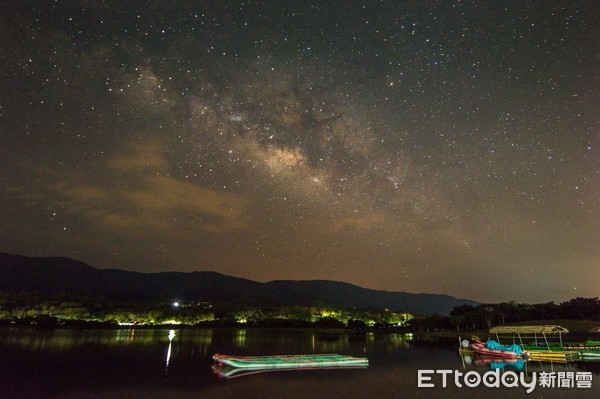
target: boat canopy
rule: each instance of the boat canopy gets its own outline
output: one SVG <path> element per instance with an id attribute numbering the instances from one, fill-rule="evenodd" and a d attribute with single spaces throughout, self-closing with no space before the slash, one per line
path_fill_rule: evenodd
<path id="1" fill-rule="evenodd" d="M 561 334 L 570 332 L 566 328 L 556 325 L 531 325 L 529 326 L 500 326 L 492 327 L 489 331 L 490 333 L 501 334 L 538 334 L 536 333 L 545 334 Z"/>

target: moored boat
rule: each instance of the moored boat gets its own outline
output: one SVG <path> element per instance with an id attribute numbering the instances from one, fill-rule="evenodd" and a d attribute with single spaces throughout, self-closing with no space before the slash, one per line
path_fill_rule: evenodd
<path id="1" fill-rule="evenodd" d="M 508 350 L 502 349 L 493 349 L 489 347 L 486 343 L 481 342 L 477 342 L 470 345 L 476 354 L 477 354 L 500 359 L 513 359 L 515 360 L 519 358 L 519 354 L 515 351 Z"/>
<path id="2" fill-rule="evenodd" d="M 500 334 L 511 336 L 513 342 L 518 341 L 523 349 L 529 352 L 532 360 L 566 363 L 579 360 L 594 361 L 600 360 L 600 342 L 596 341 L 588 341 L 578 344 L 563 343 L 563 335 L 569 332 L 566 328 L 556 325 L 546 325 L 530 326 L 500 326 L 491 328 L 489 333 L 494 333 L 498 339 Z M 552 336 L 558 338 L 558 342 L 549 338 Z"/>

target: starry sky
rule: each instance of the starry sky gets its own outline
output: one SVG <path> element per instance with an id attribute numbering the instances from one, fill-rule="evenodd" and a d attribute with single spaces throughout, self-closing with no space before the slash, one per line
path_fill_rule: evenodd
<path id="1" fill-rule="evenodd" d="M 279 279 L 333 279 L 375 289 L 446 294 L 482 301 L 548 302 L 600 295 L 600 4 L 596 1 L 173 1 L 6 1 L 0 7 L 0 250 L 29 256 L 70 256 L 99 268 L 118 268 L 145 272 L 210 270 L 260 281 Z"/>

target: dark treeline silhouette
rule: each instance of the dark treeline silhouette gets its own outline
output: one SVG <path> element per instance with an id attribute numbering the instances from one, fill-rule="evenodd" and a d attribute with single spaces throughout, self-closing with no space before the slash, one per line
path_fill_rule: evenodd
<path id="1" fill-rule="evenodd" d="M 263 283 L 207 271 L 187 272 L 140 273 L 116 269 L 97 269 L 78 261 L 67 258 L 28 257 L 0 252 L 0 292 L 12 297 L 24 292 L 26 297 L 32 294 L 52 299 L 62 295 L 78 298 L 84 297 L 101 298 L 118 303 L 131 302 L 146 304 L 156 302 L 207 302 L 215 304 L 242 304 L 256 307 L 289 306 L 297 305 L 308 306 L 328 306 L 334 308 L 367 308 L 390 309 L 413 314 L 433 315 L 437 313 L 447 315 L 456 306 L 464 304 L 477 305 L 473 300 L 455 298 L 449 295 L 382 291 L 364 288 L 343 282 L 323 280 L 307 280 L 303 281 L 279 280 Z"/>
<path id="2" fill-rule="evenodd" d="M 511 323 L 518 323 L 536 320 L 550 321 L 555 320 L 583 320 L 600 321 L 600 298 L 586 298 L 578 297 L 559 304 L 553 302 L 537 304 L 526 304 L 513 302 L 497 303 L 498 304 L 463 305 L 457 306 L 450 312 L 450 316 L 435 316 L 412 319 L 409 323 L 412 328 L 417 331 L 427 331 L 454 330 L 458 332 L 467 330 L 485 330 L 497 325 Z"/>

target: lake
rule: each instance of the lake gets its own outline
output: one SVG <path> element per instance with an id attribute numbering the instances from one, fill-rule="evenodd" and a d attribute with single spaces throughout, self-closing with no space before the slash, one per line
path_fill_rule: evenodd
<path id="1" fill-rule="evenodd" d="M 169 329 L 58 329 L 0 328 L 0 398 L 318 398 L 541 398 L 600 398 L 600 363 L 580 363 L 558 364 L 531 362 L 524 364 L 489 364 L 477 358 L 461 358 L 457 352 L 458 340 L 425 340 L 402 334 L 359 332 L 331 332 L 316 330 L 223 328 L 219 329 L 174 329 L 175 337 L 169 338 Z M 213 353 L 245 355 L 332 353 L 369 357 L 369 367 L 362 369 L 306 370 L 270 372 L 229 379 L 219 377 L 211 370 Z M 528 395 L 526 385 L 510 381 L 513 376 L 524 378 L 524 383 L 531 384 L 534 371 L 538 377 L 532 390 Z M 552 381 L 554 387 L 539 386 L 541 372 L 547 373 L 544 382 Z M 459 373 L 470 373 L 468 383 Z M 443 376 L 447 376 L 446 387 L 442 387 Z M 417 375 L 421 369 L 421 381 Z"/>

